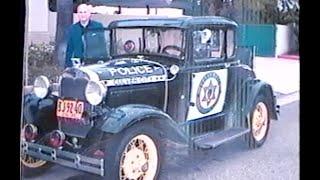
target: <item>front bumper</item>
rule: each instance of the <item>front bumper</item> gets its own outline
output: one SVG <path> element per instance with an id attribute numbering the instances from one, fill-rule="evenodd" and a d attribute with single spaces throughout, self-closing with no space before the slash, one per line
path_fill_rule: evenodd
<path id="1" fill-rule="evenodd" d="M 21 147 L 22 153 L 26 154 L 39 159 L 52 162 L 55 163 L 65 166 L 88 172 L 102 176 L 104 176 L 104 160 L 102 159 L 98 159 L 85 156 L 75 153 L 65 151 L 34 143 L 23 141 L 21 143 Z"/>

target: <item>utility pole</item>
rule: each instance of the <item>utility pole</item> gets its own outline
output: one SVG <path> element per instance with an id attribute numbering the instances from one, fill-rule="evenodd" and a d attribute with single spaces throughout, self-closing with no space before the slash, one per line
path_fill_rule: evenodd
<path id="1" fill-rule="evenodd" d="M 28 49 L 29 44 L 29 40 L 28 36 L 29 32 L 29 0 L 25 0 L 25 23 L 24 40 L 24 48 L 23 65 L 23 87 L 28 85 L 28 55 L 29 47 Z"/>
<path id="2" fill-rule="evenodd" d="M 67 29 L 73 22 L 73 0 L 56 0 L 57 12 L 57 21 L 56 28 L 55 41 L 54 60 L 59 67 L 64 67 L 64 60 L 66 48 L 65 33 Z"/>

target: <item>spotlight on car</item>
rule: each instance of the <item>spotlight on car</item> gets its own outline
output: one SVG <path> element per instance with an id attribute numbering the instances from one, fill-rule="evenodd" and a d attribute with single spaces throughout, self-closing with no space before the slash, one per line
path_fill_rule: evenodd
<path id="1" fill-rule="evenodd" d="M 61 131 L 59 130 L 55 130 L 50 134 L 49 143 L 50 145 L 55 148 L 58 148 L 62 146 L 64 142 L 66 137 L 65 138 L 65 134 Z"/>
<path id="2" fill-rule="evenodd" d="M 40 76 L 36 78 L 34 82 L 33 90 L 36 96 L 42 99 L 46 97 L 48 95 L 49 89 L 50 84 L 48 78 L 45 76 Z"/>
<path id="3" fill-rule="evenodd" d="M 175 65 L 172 65 L 169 70 L 171 71 L 169 72 L 173 75 L 176 75 L 179 71 L 180 70 L 179 66 Z"/>
<path id="4" fill-rule="evenodd" d="M 37 127 L 32 124 L 26 124 L 23 129 L 23 133 L 25 140 L 29 142 L 35 140 L 35 138 L 36 138 L 38 134 L 38 130 Z"/>
<path id="5" fill-rule="evenodd" d="M 99 82 L 93 81 L 89 81 L 86 87 L 85 91 L 85 95 L 86 99 L 89 103 L 93 105 L 97 105 L 102 102 L 102 101 L 106 94 L 107 88 Z"/>

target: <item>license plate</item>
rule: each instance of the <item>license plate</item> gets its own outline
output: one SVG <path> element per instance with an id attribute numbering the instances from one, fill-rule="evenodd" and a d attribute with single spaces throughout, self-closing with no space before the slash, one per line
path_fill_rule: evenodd
<path id="1" fill-rule="evenodd" d="M 82 115 L 84 111 L 84 102 L 80 101 L 70 100 L 64 100 L 58 99 L 57 104 L 56 115 L 59 117 L 65 118 L 80 119 L 82 118 Z"/>

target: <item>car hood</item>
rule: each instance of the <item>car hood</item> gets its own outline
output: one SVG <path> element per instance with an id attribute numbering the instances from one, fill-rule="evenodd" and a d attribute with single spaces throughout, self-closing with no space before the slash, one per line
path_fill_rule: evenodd
<path id="1" fill-rule="evenodd" d="M 79 69 L 89 74 L 95 74 L 99 80 L 108 86 L 115 86 L 136 84 L 140 84 L 154 82 L 158 82 L 167 80 L 167 72 L 166 67 L 156 62 L 143 59 L 127 58 L 118 59 L 112 60 L 102 64 L 98 64 L 81 67 Z"/>

